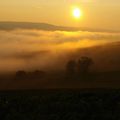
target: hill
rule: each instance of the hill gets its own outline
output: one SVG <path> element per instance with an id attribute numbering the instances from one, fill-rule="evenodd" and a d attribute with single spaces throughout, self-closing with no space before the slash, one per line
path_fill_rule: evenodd
<path id="1" fill-rule="evenodd" d="M 40 23 L 26 22 L 5 22 L 1 21 L 0 24 L 0 30 L 9 30 L 24 29 L 34 29 L 41 30 L 54 31 L 58 30 L 63 31 L 84 31 L 99 32 L 120 32 L 120 31 L 107 30 L 101 29 L 86 28 L 82 27 L 84 28 L 78 27 L 71 27 L 59 26 L 46 23 Z"/>

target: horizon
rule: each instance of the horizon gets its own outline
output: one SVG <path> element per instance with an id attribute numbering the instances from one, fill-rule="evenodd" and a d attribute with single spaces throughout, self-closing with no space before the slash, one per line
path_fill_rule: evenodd
<path id="1" fill-rule="evenodd" d="M 2 26 L 3 22 L 4 24 L 8 24 L 11 25 L 9 24 L 14 25 L 15 23 L 17 28 L 17 25 L 19 27 L 21 27 L 16 24 L 20 24 L 22 25 L 22 23 L 25 24 L 30 24 L 28 25 L 33 24 L 38 24 L 39 26 L 38 27 L 42 27 L 40 26 L 41 24 L 48 25 L 49 28 L 49 25 L 55 27 L 59 27 L 57 28 L 55 29 L 58 30 L 56 29 L 60 30 L 59 29 L 61 30 L 60 26 L 61 27 L 62 27 L 64 31 L 65 28 L 65 32 L 68 27 L 69 31 L 86 31 L 99 32 L 97 31 L 102 32 L 114 32 L 119 33 L 120 31 L 120 30 L 105 29 L 101 28 L 93 28 L 83 27 L 79 27 L 75 26 L 77 27 L 73 26 L 62 26 L 54 24 L 47 23 L 43 22 L 34 22 L 20 21 L 0 21 L 0 23 Z M 38 28 L 36 27 L 38 26 L 34 26 L 32 27 L 36 29 L 40 29 L 43 30 L 41 29 L 45 30 L 42 28 Z M 5 28 L 4 27 L 8 27 L 6 26 L 3 27 L 3 25 L 1 29 L 1 26 L 0 27 L 1 30 Z M 21 28 L 19 29 L 23 29 L 25 28 Z"/>

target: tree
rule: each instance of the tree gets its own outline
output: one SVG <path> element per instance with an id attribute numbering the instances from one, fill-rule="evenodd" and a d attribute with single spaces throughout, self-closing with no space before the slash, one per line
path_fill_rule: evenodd
<path id="1" fill-rule="evenodd" d="M 39 79 L 44 77 L 46 73 L 45 72 L 40 70 L 37 70 L 33 72 L 33 74 L 34 78 Z"/>
<path id="2" fill-rule="evenodd" d="M 74 60 L 70 60 L 70 62 L 69 60 L 66 66 L 67 72 L 67 77 L 72 79 L 73 78 L 75 77 L 76 69 L 76 62 Z"/>
<path id="3" fill-rule="evenodd" d="M 86 77 L 88 76 L 89 71 L 90 67 L 93 63 L 93 60 L 91 58 L 84 56 L 82 57 L 78 60 L 78 67 L 77 65 L 78 69 L 78 72 L 80 76 L 85 78 Z"/>
<path id="4" fill-rule="evenodd" d="M 26 79 L 26 75 L 27 76 L 25 71 L 21 70 L 22 71 L 17 71 L 16 74 L 16 79 L 19 80 Z"/>

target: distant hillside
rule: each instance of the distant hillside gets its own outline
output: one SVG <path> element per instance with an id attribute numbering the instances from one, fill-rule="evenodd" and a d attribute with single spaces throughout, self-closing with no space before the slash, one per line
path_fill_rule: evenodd
<path id="1" fill-rule="evenodd" d="M 71 31 L 75 31 L 79 30 L 79 28 L 67 27 L 57 26 L 45 23 L 38 23 L 24 22 L 0 22 L 0 29 L 3 30 L 7 30 L 22 29 L 32 29 L 45 30 L 49 30 L 47 31 L 52 30 L 53 31 L 57 30 L 61 30 L 64 31 L 62 30 Z"/>
<path id="2" fill-rule="evenodd" d="M 81 48 L 72 50 L 68 50 L 64 51 L 66 50 L 61 51 L 61 53 L 55 60 L 54 57 L 52 61 L 50 58 L 49 62 L 51 63 L 47 64 L 46 69 L 48 68 L 57 70 L 61 69 L 65 69 L 66 63 L 70 60 L 75 60 L 77 62 L 82 56 L 86 56 L 92 58 L 94 63 L 91 67 L 92 70 L 94 71 L 105 72 L 116 71 L 120 71 L 120 42 L 115 42 L 117 43 L 106 43 L 108 44 L 93 47 L 85 48 Z"/>
<path id="3" fill-rule="evenodd" d="M 99 32 L 120 32 L 120 31 L 105 30 L 101 29 L 84 28 L 74 27 L 66 27 L 53 25 L 45 23 L 39 23 L 25 22 L 0 22 L 0 30 L 8 30 L 23 29 L 31 29 L 44 30 L 53 31 L 57 30 L 64 31 L 84 31 Z"/>
<path id="4" fill-rule="evenodd" d="M 94 64 L 95 69 L 105 71 L 120 71 L 120 42 L 116 42 L 114 43 L 110 43 L 103 45 L 92 47 L 91 48 L 79 49 L 75 50 L 72 54 L 70 52 L 69 56 L 72 60 L 72 58 L 78 59 L 82 56 L 87 56 L 93 58 Z"/>

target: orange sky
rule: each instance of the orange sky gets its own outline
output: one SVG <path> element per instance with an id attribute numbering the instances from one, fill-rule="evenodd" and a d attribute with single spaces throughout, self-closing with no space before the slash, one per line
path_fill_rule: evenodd
<path id="1" fill-rule="evenodd" d="M 118 0 L 91 0 L 93 1 L 89 0 L 1 0 L 0 3 L 0 21 L 18 21 L 37 22 L 46 22 L 52 24 L 66 26 L 76 26 L 80 27 L 97 28 L 99 29 L 100 28 L 116 30 L 120 30 L 120 1 Z M 78 6 L 82 11 L 83 12 L 83 16 L 78 20 L 75 20 L 72 15 L 71 10 L 72 6 L 74 6 L 74 5 Z"/>

